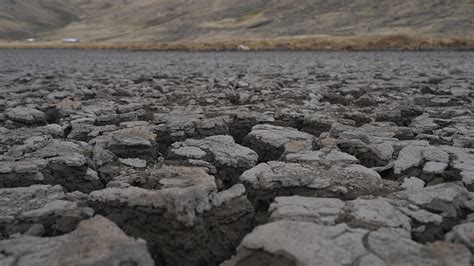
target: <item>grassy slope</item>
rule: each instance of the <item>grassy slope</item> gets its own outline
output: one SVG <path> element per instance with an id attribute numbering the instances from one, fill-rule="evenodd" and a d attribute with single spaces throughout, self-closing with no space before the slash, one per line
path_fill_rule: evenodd
<path id="1" fill-rule="evenodd" d="M 312 50 L 371 50 L 375 49 L 380 50 L 388 49 L 407 50 L 450 49 L 474 49 L 474 37 L 439 37 L 416 35 L 396 34 L 398 35 L 381 35 L 359 36 L 340 37 L 328 36 L 307 36 L 249 39 L 245 38 L 223 39 L 216 39 L 212 41 L 190 41 L 168 42 L 92 42 L 72 44 L 65 44 L 58 42 L 45 42 L 29 44 L 22 42 L 0 42 L 0 49 L 17 48 L 62 48 L 85 49 L 112 49 L 135 50 L 177 50 L 200 51 L 212 51 L 237 50 L 240 45 L 246 45 L 252 50 L 291 50 L 295 51 Z"/>
<path id="2" fill-rule="evenodd" d="M 372 48 L 376 49 L 391 48 L 414 49 L 448 47 L 472 48 L 472 37 L 474 37 L 474 1 L 470 0 L 383 0 L 377 1 L 367 0 L 203 0 L 1 0 L 0 5 L 0 41 L 20 40 L 26 37 L 35 36 L 48 43 L 35 44 L 34 46 L 63 46 L 53 42 L 66 37 L 80 38 L 85 44 L 75 45 L 82 47 L 118 47 L 138 49 L 160 49 L 164 48 L 198 50 L 207 49 L 234 49 L 240 43 L 245 43 L 255 49 L 361 49 Z M 13 46 L 13 43 L 5 44 L 2 47 Z"/>
<path id="3" fill-rule="evenodd" d="M 132 5 L 115 2 L 111 8 L 90 13 L 84 20 L 69 25 L 52 35 L 55 38 L 73 34 L 92 41 L 161 41 L 206 40 L 212 38 L 258 38 L 309 35 L 354 35 L 407 33 L 412 34 L 469 35 L 474 34 L 474 0 L 414 0 L 410 1 L 400 0 L 383 0 L 379 1 L 367 0 L 336 1 L 318 0 L 164 0 L 157 1 L 138 0 Z"/>
<path id="4" fill-rule="evenodd" d="M 78 20 L 81 14 L 81 10 L 67 0 L 2 0 L 0 3 L 0 39 L 13 39 L 36 36 L 41 33 L 58 29 L 66 26 L 75 20 Z"/>

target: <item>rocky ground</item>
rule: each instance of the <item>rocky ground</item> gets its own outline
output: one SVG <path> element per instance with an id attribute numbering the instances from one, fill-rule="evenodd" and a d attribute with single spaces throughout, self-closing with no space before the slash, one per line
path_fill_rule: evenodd
<path id="1" fill-rule="evenodd" d="M 223 53 L 135 52 L 52 50 L 1 50 L 0 58 L 0 265 L 369 265 L 472 265 L 474 258 L 474 52 L 435 52 Z"/>

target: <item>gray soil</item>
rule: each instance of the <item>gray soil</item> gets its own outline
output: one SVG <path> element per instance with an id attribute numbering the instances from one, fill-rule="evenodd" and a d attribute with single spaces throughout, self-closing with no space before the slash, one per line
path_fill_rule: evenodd
<path id="1" fill-rule="evenodd" d="M 213 53 L 53 50 L 0 50 L 0 265 L 375 265 L 472 265 L 474 248 L 474 53 L 453 51 L 411 52 L 230 52 Z"/>

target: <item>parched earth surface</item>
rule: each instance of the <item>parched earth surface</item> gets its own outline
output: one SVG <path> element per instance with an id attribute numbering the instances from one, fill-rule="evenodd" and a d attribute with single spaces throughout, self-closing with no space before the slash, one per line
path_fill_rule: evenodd
<path id="1" fill-rule="evenodd" d="M 441 52 L 212 53 L 83 51 L 65 50 L 2 50 L 0 56 L 0 265 L 275 265 L 473 265 L 474 246 L 474 52 Z"/>

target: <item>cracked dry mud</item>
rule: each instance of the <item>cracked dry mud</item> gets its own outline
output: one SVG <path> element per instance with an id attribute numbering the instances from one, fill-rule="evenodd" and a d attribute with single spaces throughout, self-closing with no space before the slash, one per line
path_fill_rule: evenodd
<path id="1" fill-rule="evenodd" d="M 474 261 L 474 52 L 442 52 L 210 53 L 86 51 L 63 50 L 0 50 L 0 266 L 43 265 L 431 265 L 472 265 Z"/>

